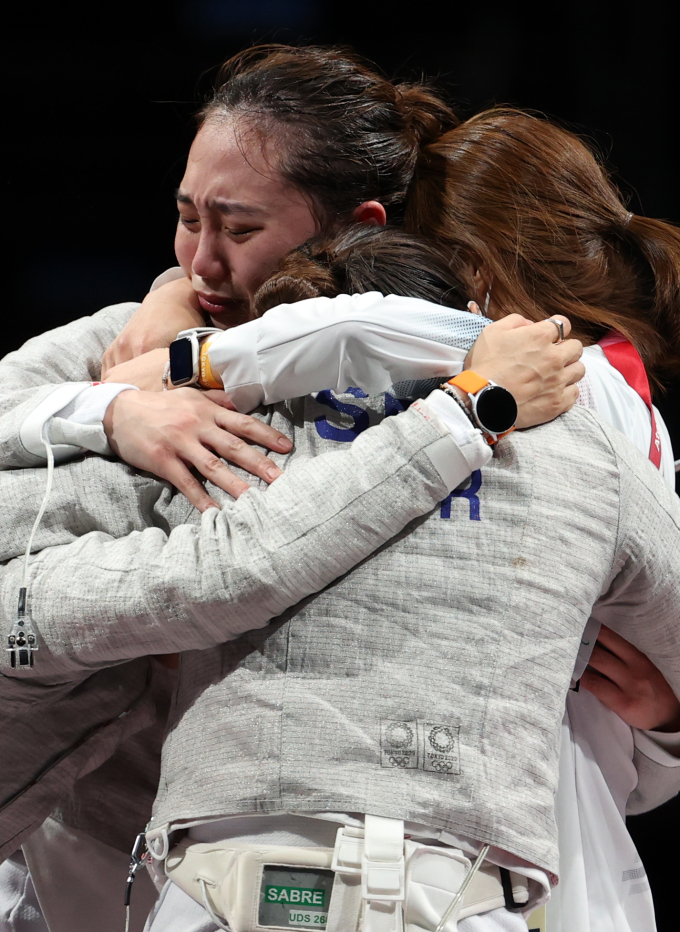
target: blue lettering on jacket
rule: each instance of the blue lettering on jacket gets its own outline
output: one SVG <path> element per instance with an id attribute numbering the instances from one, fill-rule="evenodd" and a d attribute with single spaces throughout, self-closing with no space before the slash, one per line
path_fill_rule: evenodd
<path id="1" fill-rule="evenodd" d="M 315 419 L 316 430 L 321 438 L 342 442 L 352 442 L 358 435 L 369 427 L 369 416 L 367 412 L 358 406 L 339 401 L 330 390 L 319 391 L 316 397 L 317 402 L 341 413 L 349 415 L 353 420 L 353 425 L 348 428 L 341 428 L 331 425 L 324 416 Z M 346 392 L 357 398 L 367 398 L 367 394 L 355 387 L 349 387 Z"/>
<path id="2" fill-rule="evenodd" d="M 385 417 L 393 416 L 405 410 L 405 406 L 394 396 L 389 393 L 385 393 Z"/>
<path id="3" fill-rule="evenodd" d="M 440 505 L 440 517 L 443 519 L 449 519 L 451 515 L 451 502 L 454 497 L 468 498 L 469 502 L 469 518 L 476 521 L 480 521 L 480 501 L 478 493 L 482 483 L 482 475 L 480 470 L 476 470 L 471 474 L 469 487 L 463 489 L 459 488 L 452 491 L 447 498 L 442 501 Z"/>

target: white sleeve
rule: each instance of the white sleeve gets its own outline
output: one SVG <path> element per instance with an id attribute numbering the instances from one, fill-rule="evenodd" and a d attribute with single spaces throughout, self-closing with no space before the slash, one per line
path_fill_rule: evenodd
<path id="1" fill-rule="evenodd" d="M 154 291 L 168 283 L 174 281 L 184 278 L 185 274 L 181 267 L 171 267 L 162 273 L 154 279 L 149 290 L 150 292 Z"/>
<path id="2" fill-rule="evenodd" d="M 20 430 L 21 441 L 27 450 L 44 461 L 46 457 L 43 441 L 43 435 L 48 438 L 57 462 L 62 462 L 87 450 L 102 455 L 110 455 L 111 451 L 102 423 L 108 406 L 119 393 L 129 389 L 138 390 L 136 386 L 122 383 L 98 383 L 78 382 L 61 384 L 36 407 L 24 421 Z"/>
<path id="3" fill-rule="evenodd" d="M 211 339 L 208 352 L 211 366 L 222 378 L 225 389 L 240 412 L 250 411 L 262 403 L 271 403 L 325 389 L 343 392 L 350 386 L 357 387 L 370 394 L 385 391 L 399 381 L 452 377 L 461 371 L 468 350 L 489 321 L 465 311 L 459 311 L 417 299 L 371 293 L 359 295 L 340 295 L 335 298 L 315 298 L 271 309 L 261 318 L 229 330 Z"/>
<path id="4" fill-rule="evenodd" d="M 670 733 L 655 731 L 644 731 L 633 729 L 635 746 L 650 759 L 665 766 L 680 767 L 680 732 Z"/>
<path id="5" fill-rule="evenodd" d="M 136 386 L 119 383 L 66 382 L 60 385 L 31 412 L 20 427 L 20 438 L 26 450 L 44 462 L 46 458 L 43 442 L 43 430 L 47 428 L 46 435 L 50 441 L 57 463 L 66 461 L 86 450 L 103 455 L 110 455 L 111 451 L 102 424 L 107 407 L 122 390 L 136 389 Z M 167 283 L 185 277 L 181 267 L 174 267 L 165 271 L 155 279 L 149 290 L 153 291 Z"/>
<path id="6" fill-rule="evenodd" d="M 427 398 L 415 401 L 412 406 L 436 425 L 438 429 L 448 431 L 457 446 L 456 457 L 447 465 L 444 461 L 435 464 L 443 476 L 450 480 L 454 459 L 460 460 L 455 466 L 460 471 L 464 460 L 467 468 L 463 468 L 464 475 L 459 472 L 451 487 L 456 487 L 474 471 L 480 469 L 488 463 L 492 457 L 492 450 L 483 437 L 481 430 L 474 427 L 469 419 L 454 400 L 441 390 L 437 389 L 429 394 Z M 450 451 L 446 451 L 446 459 L 450 459 Z M 462 461 L 458 453 L 462 454 Z"/>

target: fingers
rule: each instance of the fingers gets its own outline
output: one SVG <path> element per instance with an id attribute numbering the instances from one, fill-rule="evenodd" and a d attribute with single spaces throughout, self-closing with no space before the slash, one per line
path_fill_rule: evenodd
<path id="1" fill-rule="evenodd" d="M 651 663 L 645 654 L 620 635 L 608 627 L 603 625 L 598 634 L 597 641 L 610 652 L 624 661 L 629 664 L 640 662 L 651 665 Z"/>
<path id="2" fill-rule="evenodd" d="M 571 386 L 581 381 L 585 375 L 586 370 L 584 364 L 579 360 L 564 367 L 564 375 L 566 378 L 566 385 Z"/>
<path id="3" fill-rule="evenodd" d="M 606 677 L 622 689 L 631 680 L 631 672 L 628 666 L 617 656 L 601 646 L 598 639 L 589 661 L 589 666 L 601 675 Z"/>
<path id="4" fill-rule="evenodd" d="M 171 455 L 165 464 L 156 470 L 157 474 L 170 482 L 202 513 L 211 508 L 219 506 L 209 495 L 199 480 L 194 476 L 183 462 Z"/>
<path id="5" fill-rule="evenodd" d="M 234 412 L 220 411 L 215 418 L 216 423 L 225 431 L 277 452 L 289 452 L 293 446 L 292 442 L 281 432 L 262 422 L 252 417 Z"/>
<path id="6" fill-rule="evenodd" d="M 266 456 L 243 440 L 217 427 L 212 431 L 202 436 L 202 442 L 214 450 L 217 455 L 207 456 L 195 464 L 202 474 L 229 493 L 233 494 L 230 481 L 230 486 L 226 487 L 222 484 L 223 478 L 222 470 L 226 468 L 220 457 L 238 466 L 269 483 L 273 481 L 281 475 L 281 470 Z M 238 494 L 244 490 L 240 489 Z"/>
<path id="7" fill-rule="evenodd" d="M 546 335 L 550 338 L 550 342 L 556 343 L 559 339 L 558 328 L 552 321 L 561 322 L 565 339 L 571 333 L 571 324 L 568 318 L 559 314 L 554 314 L 535 325 L 541 332 L 545 331 Z"/>
<path id="8" fill-rule="evenodd" d="M 520 314 L 512 313 L 489 325 L 497 330 L 503 330 L 507 331 L 516 329 L 527 326 L 533 326 L 533 322 L 523 317 Z"/>
<path id="9" fill-rule="evenodd" d="M 574 339 L 570 339 L 556 345 L 553 340 L 554 352 L 556 358 L 562 361 L 563 365 L 569 365 L 581 359 L 583 352 L 583 344 L 578 340 Z"/>
<path id="10" fill-rule="evenodd" d="M 553 414 L 549 419 L 551 420 L 568 411 L 575 405 L 579 395 L 579 390 L 577 384 L 565 386 L 559 394 L 552 407 L 548 412 Z"/>
<path id="11" fill-rule="evenodd" d="M 614 712 L 623 718 L 627 705 L 626 699 L 624 694 L 618 686 L 593 670 L 586 668 L 581 678 L 580 682 L 581 686 L 590 692 L 606 706 Z"/>
<path id="12" fill-rule="evenodd" d="M 111 359 L 110 346 L 104 353 L 102 358 L 102 362 L 100 376 L 101 380 L 103 380 L 108 372 L 114 364 Z"/>

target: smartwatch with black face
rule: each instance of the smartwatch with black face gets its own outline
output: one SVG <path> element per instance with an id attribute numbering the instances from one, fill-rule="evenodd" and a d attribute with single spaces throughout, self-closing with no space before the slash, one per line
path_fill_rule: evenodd
<path id="1" fill-rule="evenodd" d="M 193 385 L 199 382 L 200 376 L 200 364 L 199 366 L 201 340 L 206 336 L 221 332 L 218 328 L 195 328 L 180 332 L 177 337 L 170 345 L 169 355 L 170 367 L 169 376 L 172 383 L 175 387 Z"/>
<path id="2" fill-rule="evenodd" d="M 465 370 L 459 375 L 451 379 L 443 386 L 456 386 L 466 394 L 470 403 L 469 413 L 474 424 L 480 428 L 489 443 L 494 443 L 515 428 L 518 412 L 517 404 L 512 394 L 506 389 L 470 370 Z"/>

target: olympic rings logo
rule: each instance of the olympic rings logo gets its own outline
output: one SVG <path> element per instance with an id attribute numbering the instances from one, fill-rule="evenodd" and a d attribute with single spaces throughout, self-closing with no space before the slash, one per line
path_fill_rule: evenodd
<path id="1" fill-rule="evenodd" d="M 393 756 L 395 755 L 389 757 L 389 762 L 392 766 L 402 768 L 407 768 L 409 764 L 410 760 L 410 756 Z"/>
<path id="2" fill-rule="evenodd" d="M 435 772 L 442 773 L 447 773 L 452 771 L 453 765 L 450 761 L 430 760 L 428 769 L 429 769 Z"/>

